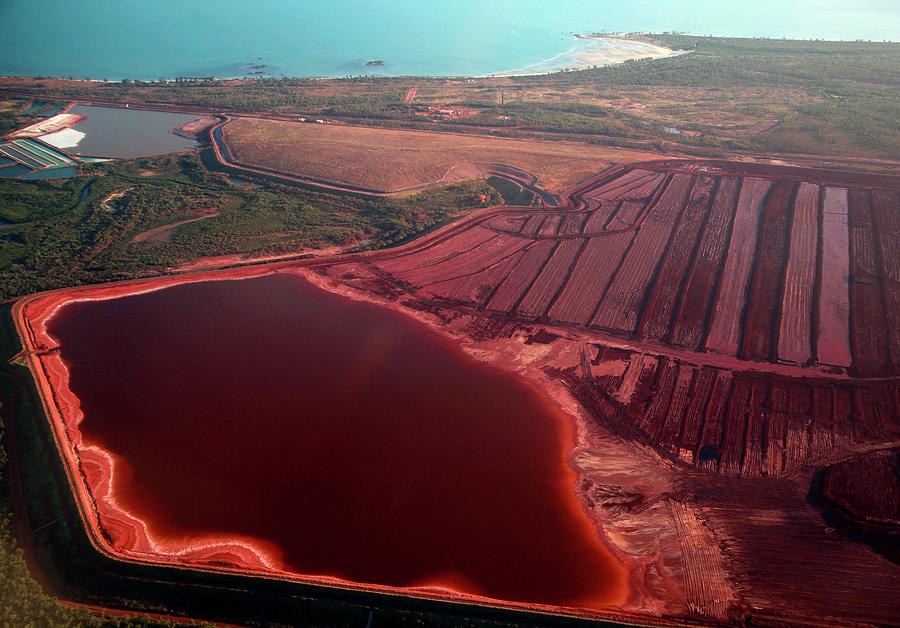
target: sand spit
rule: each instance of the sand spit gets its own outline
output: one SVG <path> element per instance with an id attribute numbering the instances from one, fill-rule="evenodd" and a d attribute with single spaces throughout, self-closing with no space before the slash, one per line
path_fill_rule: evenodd
<path id="1" fill-rule="evenodd" d="M 649 58 L 658 59 L 683 54 L 687 51 L 675 50 L 647 42 L 610 36 L 584 34 L 576 36 L 580 39 L 588 40 L 601 46 L 584 52 L 579 55 L 579 60 L 582 65 L 607 65 L 624 62 L 628 60 Z"/>

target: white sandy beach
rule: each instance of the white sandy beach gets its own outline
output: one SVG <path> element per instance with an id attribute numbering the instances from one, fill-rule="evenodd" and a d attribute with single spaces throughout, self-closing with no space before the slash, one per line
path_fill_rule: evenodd
<path id="1" fill-rule="evenodd" d="M 673 50 L 647 42 L 639 41 L 613 36 L 578 35 L 571 49 L 554 57 L 529 66 L 504 72 L 492 74 L 489 76 L 518 76 L 542 74 L 567 70 L 578 70 L 621 63 L 631 59 L 662 58 L 683 54 L 687 51 Z"/>

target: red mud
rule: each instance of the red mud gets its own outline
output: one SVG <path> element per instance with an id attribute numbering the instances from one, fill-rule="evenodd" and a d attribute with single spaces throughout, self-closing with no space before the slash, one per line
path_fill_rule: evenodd
<path id="1" fill-rule="evenodd" d="M 834 503 L 852 520 L 889 530 L 896 535 L 900 532 L 900 463 L 900 449 L 896 448 L 884 449 L 827 468 L 824 474 L 822 491 L 823 495 Z"/>
<path id="2" fill-rule="evenodd" d="M 744 360 L 767 360 L 773 357 L 773 341 L 776 336 L 777 315 L 787 256 L 788 235 L 790 231 L 790 211 L 796 185 L 789 181 L 778 181 L 773 187 L 765 202 L 760 222 L 755 261 L 749 294 L 746 303 L 746 320 L 740 355 Z"/>
<path id="3" fill-rule="evenodd" d="M 848 194 L 846 189 L 826 187 L 824 193 L 823 214 L 821 291 L 820 295 L 817 354 L 819 362 L 847 368 L 852 365 L 849 331 L 850 305 L 849 301 L 850 249 L 848 230 Z"/>
<path id="4" fill-rule="evenodd" d="M 185 337 L 196 338 L 218 317 L 233 320 L 229 345 L 259 310 L 245 294 L 226 304 L 235 286 L 213 282 L 180 287 L 193 312 L 202 303 L 196 322 L 177 314 L 160 338 L 172 336 L 174 354 L 153 339 L 153 351 L 111 368 L 91 383 L 90 355 L 113 357 L 134 329 L 147 329 L 133 317 L 144 311 L 147 326 L 171 316 L 175 289 L 151 295 L 144 293 L 180 283 L 270 275 L 272 266 L 49 293 L 16 304 L 16 318 L 53 424 L 83 516 L 99 548 L 126 560 L 181 564 L 203 569 L 232 570 L 335 585 L 504 604 L 507 600 L 533 608 L 607 609 L 623 597 L 622 569 L 606 551 L 572 490 L 576 476 L 563 462 L 572 445 L 571 423 L 560 412 L 522 383 L 460 357 L 452 359 L 474 374 L 480 394 L 445 362 L 436 374 L 420 373 L 418 386 L 449 409 L 418 407 L 418 418 L 428 416 L 424 433 L 411 422 L 412 435 L 392 431 L 391 421 L 378 421 L 303 437 L 292 417 L 281 436 L 258 438 L 238 427 L 230 446 L 224 439 L 232 420 L 253 412 L 262 397 L 270 414 L 283 404 L 295 409 L 313 394 L 292 382 L 288 393 L 265 389 L 276 379 L 297 373 L 281 354 L 296 356 L 310 352 L 309 341 L 293 347 L 289 327 L 272 332 L 271 368 L 259 368 L 257 355 L 241 354 L 262 379 L 239 374 L 240 383 L 214 393 L 208 386 L 221 386 L 222 378 L 200 379 L 194 357 L 223 344 L 215 333 L 208 334 L 212 345 L 177 356 Z M 111 341 L 109 320 L 99 324 L 100 336 L 63 329 L 74 315 L 122 307 L 138 309 L 113 319 L 129 321 L 124 337 Z M 218 428 L 199 427 L 174 439 L 163 417 L 183 427 L 179 413 L 199 399 L 215 400 Z M 367 469 L 368 448 L 384 439 L 405 439 L 405 454 L 392 456 L 380 471 Z M 300 280 L 287 274 L 239 284 L 253 293 L 265 285 L 296 289 Z M 308 504 L 291 488 L 324 473 L 330 481 Z M 364 357 L 410 325 L 396 314 L 395 330 L 352 350 Z M 152 356 L 166 356 L 157 375 L 191 383 L 173 393 L 153 379 Z M 122 412 L 132 418 L 148 407 L 148 432 L 122 430 Z M 312 295 L 302 301 L 265 309 L 293 321 Z M 290 460 L 265 481 L 255 466 L 264 460 Z M 135 294 L 143 296 L 102 304 L 69 305 L 64 316 L 53 318 L 58 309 L 75 301 L 104 300 Z M 482 431 L 494 421 L 479 416 L 479 408 L 497 418 L 496 403 L 513 422 Z M 434 500 L 426 511 L 410 511 L 409 491 Z M 554 434 L 536 430 L 535 411 L 551 418 Z M 249 499 L 251 517 L 231 505 Z M 390 359 L 398 365 L 408 359 L 409 347 Z M 61 353 L 47 327 L 64 338 Z M 205 476 L 209 481 L 199 490 L 190 479 Z M 204 494 L 212 513 L 195 507 Z M 356 385 L 345 377 L 335 384 L 345 390 Z M 414 462 L 428 442 L 428 461 Z M 390 398 L 385 407 L 394 413 L 398 399 Z M 509 384 L 517 390 L 510 398 L 501 392 Z M 108 338 L 110 351 L 95 350 Z M 360 312 L 369 328 L 372 312 Z M 74 354 L 71 374 L 64 357 Z M 188 290 L 208 296 L 193 301 Z M 329 458 L 340 470 L 326 471 Z M 343 373 L 340 358 L 332 367 Z M 126 443 L 130 431 L 136 445 Z M 377 400 L 366 408 L 375 413 Z"/>
<path id="5" fill-rule="evenodd" d="M 71 442 L 80 443 L 78 399 L 66 395 L 68 374 L 43 325 L 65 299 L 108 298 L 187 281 L 259 275 L 294 268 L 330 291 L 378 304 L 424 321 L 481 361 L 518 374 L 541 387 L 576 422 L 577 446 L 567 459 L 578 471 L 578 491 L 602 537 L 627 569 L 628 591 L 619 608 L 648 615 L 727 621 L 738 599 L 759 618 L 837 618 L 879 621 L 896 616 L 896 601 L 883 592 L 897 589 L 898 571 L 831 533 L 806 501 L 810 471 L 900 439 L 900 384 L 897 380 L 898 333 L 881 304 L 900 301 L 900 263 L 895 251 L 900 225 L 894 217 L 900 184 L 893 178 L 715 162 L 655 162 L 607 170 L 571 193 L 569 206 L 536 210 L 506 208 L 481 210 L 394 250 L 280 264 L 43 295 L 16 304 L 15 315 L 64 455 L 74 469 Z M 409 594 L 412 589 L 359 584 L 373 579 L 296 576 L 287 550 L 258 543 L 263 534 L 214 538 L 167 556 L 128 554 L 130 560 L 183 560 L 198 568 L 232 569 L 248 565 L 259 573 Z M 814 273 L 786 272 L 790 256 L 801 253 L 792 236 L 799 182 L 825 186 L 818 242 Z M 813 295 L 793 310 L 804 317 L 814 352 L 808 364 L 775 363 L 787 288 Z M 431 576 L 404 580 L 418 594 L 480 600 L 516 597 L 483 590 L 483 584 L 453 568 Z M 135 547 L 164 546 L 180 534 L 118 513 L 110 517 L 110 537 Z M 123 480 L 122 463 L 87 450 L 87 472 L 101 494 Z M 70 476 L 99 547 L 109 550 L 78 474 Z M 644 339 L 634 332 L 656 294 L 653 332 Z M 678 305 L 686 292 L 704 298 L 696 309 Z M 641 287 L 641 295 L 609 290 L 616 282 Z M 575 602 L 602 609 L 616 603 L 611 590 L 605 601 Z M 539 328 L 550 343 L 521 342 Z M 710 192 L 703 183 L 692 203 L 690 190 L 710 177 L 717 180 Z M 849 287 L 842 277 L 821 278 L 849 265 Z M 628 219 L 607 230 L 627 202 Z M 141 503 L 124 503 L 120 511 L 139 512 Z M 178 331 L 184 318 L 164 311 L 173 323 Z M 270 368 L 255 357 L 247 370 Z M 588 216 L 604 212 L 587 232 Z M 343 460 L 349 469 L 358 461 L 352 454 Z M 561 567 L 552 578 L 576 573 Z M 518 424 L 506 432 L 521 438 Z"/>
<path id="6" fill-rule="evenodd" d="M 596 330 L 633 340 L 694 349 L 703 348 L 741 360 L 817 367 L 818 373 L 849 372 L 862 376 L 881 376 L 884 372 L 867 370 L 872 358 L 862 352 L 885 350 L 856 343 L 860 354 L 850 355 L 850 328 L 857 324 L 848 311 L 851 288 L 840 268 L 851 253 L 829 208 L 827 221 L 821 209 L 820 189 L 832 190 L 828 195 L 864 192 L 873 199 L 883 234 L 877 242 L 869 232 L 864 254 L 874 276 L 866 285 L 881 283 L 887 304 L 900 303 L 900 267 L 892 244 L 900 228 L 891 222 L 889 209 L 897 204 L 892 190 L 834 187 L 845 182 L 866 183 L 863 177 L 851 174 L 775 168 L 706 162 L 692 164 L 655 162 L 613 168 L 571 192 L 572 206 L 537 210 L 507 208 L 471 216 L 446 232 L 422 240 L 403 253 L 375 255 L 371 263 L 413 295 L 435 299 L 469 311 L 487 311 L 521 322 L 540 322 Z M 898 181 L 874 176 L 867 182 L 898 187 Z M 877 287 L 852 286 L 856 294 L 877 295 Z M 900 356 L 900 334 L 891 333 L 889 346 Z M 627 204 L 629 222 L 613 220 Z"/>

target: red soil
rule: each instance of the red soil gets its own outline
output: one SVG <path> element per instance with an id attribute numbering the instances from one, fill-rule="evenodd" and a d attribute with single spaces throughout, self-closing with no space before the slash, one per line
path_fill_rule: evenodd
<path id="1" fill-rule="evenodd" d="M 644 301 L 647 289 L 651 287 L 663 254 L 666 250 L 676 224 L 685 206 L 692 183 L 692 177 L 679 174 L 672 178 L 663 193 L 649 211 L 637 232 L 633 242 L 611 282 L 591 323 L 602 328 L 630 333 L 634 331 L 640 314 L 640 305 Z"/>
<path id="2" fill-rule="evenodd" d="M 658 278 L 650 295 L 650 299 L 645 309 L 637 332 L 639 336 L 662 340 L 667 334 L 671 326 L 678 293 L 689 266 L 693 253 L 697 246 L 697 239 L 705 221 L 717 181 L 711 177 L 698 177 L 673 234 L 670 245 L 661 265 Z"/>
<path id="3" fill-rule="evenodd" d="M 759 218 L 764 200 L 771 187 L 771 181 L 755 178 L 744 178 L 737 202 L 729 246 L 725 241 L 726 234 L 724 230 L 717 235 L 716 242 L 719 246 L 719 254 L 725 257 L 716 298 L 713 304 L 707 333 L 706 346 L 710 350 L 729 355 L 737 355 L 741 336 L 742 314 L 745 308 L 738 305 L 743 299 L 750 276 L 755 255 Z M 704 335 L 702 330 L 694 330 L 695 337 Z"/>
<path id="4" fill-rule="evenodd" d="M 775 323 L 784 273 L 791 203 L 797 185 L 789 181 L 779 181 L 774 186 L 764 205 L 757 243 L 756 257 L 747 305 L 744 333 L 740 355 L 744 360 L 769 360 L 773 353 L 773 340 L 776 334 Z"/>
<path id="5" fill-rule="evenodd" d="M 709 315 L 716 280 L 724 261 L 724 252 L 728 244 L 726 234 L 730 231 L 737 204 L 736 200 L 738 179 L 731 177 L 723 177 L 719 185 L 701 241 L 697 248 L 696 255 L 692 270 L 688 278 L 671 333 L 671 340 L 673 344 L 692 349 L 698 349 L 703 339 L 704 327 Z"/>
<path id="6" fill-rule="evenodd" d="M 881 268 L 880 251 L 876 245 L 875 230 L 872 221 L 869 190 L 851 189 L 849 193 L 849 218 L 851 227 L 850 248 L 851 287 L 850 293 L 852 317 L 850 327 L 851 345 L 854 364 L 859 371 L 878 374 L 888 372 L 892 363 L 880 283 Z"/>
<path id="7" fill-rule="evenodd" d="M 820 363 L 843 367 L 851 367 L 852 361 L 849 332 L 850 310 L 848 283 L 850 279 L 850 255 L 848 211 L 848 195 L 846 189 L 826 187 L 824 193 L 822 230 L 822 257 L 821 286 L 817 335 L 817 358 Z"/>
<path id="8" fill-rule="evenodd" d="M 781 323 L 778 332 L 777 356 L 779 360 L 805 365 L 811 358 L 811 332 L 817 251 L 817 245 L 820 239 L 819 230 L 819 187 L 811 184 L 800 183 L 795 201 L 789 243 L 789 255 L 785 269 L 784 290 L 781 307 Z M 837 320 L 836 325 L 846 326 L 846 321 Z"/>
<path id="9" fill-rule="evenodd" d="M 550 306 L 553 298 L 564 284 L 566 277 L 575 260 L 582 251 L 585 243 L 578 239 L 571 239 L 560 242 L 551 257 L 541 270 L 514 309 L 518 315 L 531 319 L 536 318 L 544 314 Z"/>

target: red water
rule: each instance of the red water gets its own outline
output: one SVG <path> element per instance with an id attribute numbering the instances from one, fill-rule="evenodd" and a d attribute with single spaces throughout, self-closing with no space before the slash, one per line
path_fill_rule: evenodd
<path id="1" fill-rule="evenodd" d="M 358 582 L 397 586 L 442 585 L 493 598 L 561 605 L 600 606 L 620 593 L 619 567 L 604 551 L 572 488 L 576 478 L 564 461 L 573 439 L 567 420 L 547 399 L 515 378 L 472 361 L 449 342 L 401 314 L 324 292 L 297 276 L 280 274 L 251 279 L 187 284 L 143 295 L 69 305 L 51 322 L 49 331 L 61 341 L 62 356 L 71 366 L 71 388 L 81 400 L 86 419 L 80 426 L 87 442 L 100 445 L 128 462 L 131 473 L 117 472 L 117 501 L 148 524 L 154 536 L 170 539 L 222 532 L 268 540 L 282 548 L 286 569 L 301 574 L 332 575 Z"/>

